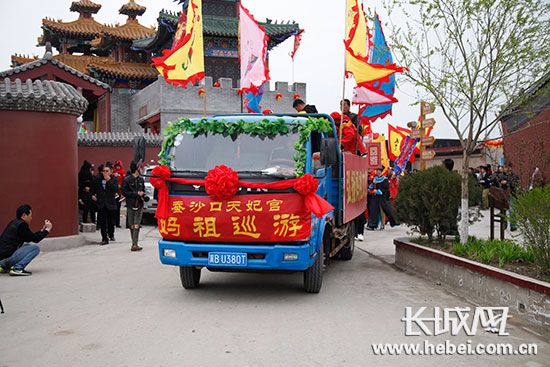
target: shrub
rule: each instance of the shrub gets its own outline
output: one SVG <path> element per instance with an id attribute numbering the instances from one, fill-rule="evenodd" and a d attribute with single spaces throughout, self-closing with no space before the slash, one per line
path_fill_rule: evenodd
<path id="1" fill-rule="evenodd" d="M 521 193 L 514 200 L 509 219 L 512 224 L 516 226 L 523 238 L 523 242 L 526 248 L 531 248 L 533 252 L 536 262 L 543 274 L 550 274 L 550 187 L 546 186 L 541 188 L 537 188 L 530 191 Z"/>
<path id="2" fill-rule="evenodd" d="M 402 178 L 399 187 L 399 191 L 394 203 L 399 221 L 408 225 L 414 231 L 422 234 L 426 234 L 431 242 L 435 231 L 440 241 L 444 240 L 446 232 L 457 227 L 458 210 L 460 201 L 461 179 L 457 173 L 449 171 L 442 166 L 436 166 Z"/>

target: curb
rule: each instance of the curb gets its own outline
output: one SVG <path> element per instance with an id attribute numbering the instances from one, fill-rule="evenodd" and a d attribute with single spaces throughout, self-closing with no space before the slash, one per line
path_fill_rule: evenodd
<path id="1" fill-rule="evenodd" d="M 88 243 L 87 239 L 81 235 L 71 235 L 73 236 L 68 236 L 48 238 L 43 239 L 39 244 L 40 248 L 42 252 L 52 252 L 81 247 L 87 245 Z"/>
<path id="2" fill-rule="evenodd" d="M 437 250 L 414 244 L 407 238 L 394 239 L 395 251 L 395 265 L 404 270 L 410 270 L 428 279 L 442 282 L 468 297 L 492 305 L 497 304 L 509 307 L 522 317 L 541 326 L 550 327 L 550 283 L 545 282 L 466 259 Z"/>

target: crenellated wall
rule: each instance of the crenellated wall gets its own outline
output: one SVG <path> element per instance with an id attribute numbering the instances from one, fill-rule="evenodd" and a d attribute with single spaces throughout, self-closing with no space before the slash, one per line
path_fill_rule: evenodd
<path id="1" fill-rule="evenodd" d="M 220 78 L 220 87 L 214 87 L 212 77 L 207 77 L 197 86 L 188 85 L 186 89 L 169 84 L 160 76 L 157 81 L 130 97 L 130 131 L 142 131 L 139 123 L 160 114 L 161 129 L 165 127 L 169 121 L 177 121 L 180 117 L 195 118 L 204 116 L 204 100 L 199 94 L 199 89 L 204 89 L 206 98 L 206 112 L 208 116 L 226 114 L 233 114 L 247 111 L 243 104 L 244 100 L 238 93 L 238 88 L 232 88 L 232 78 Z M 306 83 L 295 83 L 290 85 L 286 82 L 275 82 L 275 88 L 271 89 L 272 82 L 269 88 L 265 88 L 261 104 L 262 111 L 269 108 L 275 113 L 296 113 L 292 106 L 295 94 L 299 94 L 302 99 L 306 100 Z M 279 92 L 282 96 L 280 101 L 275 98 Z"/>

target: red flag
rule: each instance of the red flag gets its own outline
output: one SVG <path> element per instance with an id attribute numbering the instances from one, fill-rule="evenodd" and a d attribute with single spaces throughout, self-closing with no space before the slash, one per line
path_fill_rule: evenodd
<path id="1" fill-rule="evenodd" d="M 289 54 L 293 60 L 294 58 L 294 57 L 299 47 L 300 47 L 301 41 L 302 36 L 305 31 L 302 29 L 301 29 L 299 34 L 296 34 L 295 37 L 294 42 L 294 46 L 293 51 L 289 53 Z"/>

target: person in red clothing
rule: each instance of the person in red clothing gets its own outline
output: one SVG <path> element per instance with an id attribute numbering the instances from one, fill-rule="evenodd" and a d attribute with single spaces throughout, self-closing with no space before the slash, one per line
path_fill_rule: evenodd
<path id="1" fill-rule="evenodd" d="M 389 180 L 390 200 L 391 204 L 393 205 L 395 197 L 397 196 L 399 183 L 399 177 L 392 171 L 394 170 L 390 170 L 389 175 Z"/>
<path id="2" fill-rule="evenodd" d="M 115 223 L 114 223 L 117 228 L 120 228 L 120 213 L 121 203 L 123 199 L 121 193 L 120 188 L 126 176 L 126 174 L 123 168 L 123 166 L 122 161 L 119 160 L 115 162 L 114 167 L 113 176 L 117 178 L 118 182 L 119 188 L 118 196 L 116 201 L 117 205 L 117 208 L 115 218 Z"/>
<path id="3" fill-rule="evenodd" d="M 342 128 L 342 139 L 341 144 L 344 150 L 350 152 L 357 154 L 357 150 L 362 154 L 366 153 L 366 149 L 362 141 L 358 135 L 357 129 L 348 117 L 344 115 L 343 124 L 341 114 L 337 112 L 333 112 L 330 116 L 333 118 L 337 130 L 338 138 L 340 135 L 339 129 Z"/>

